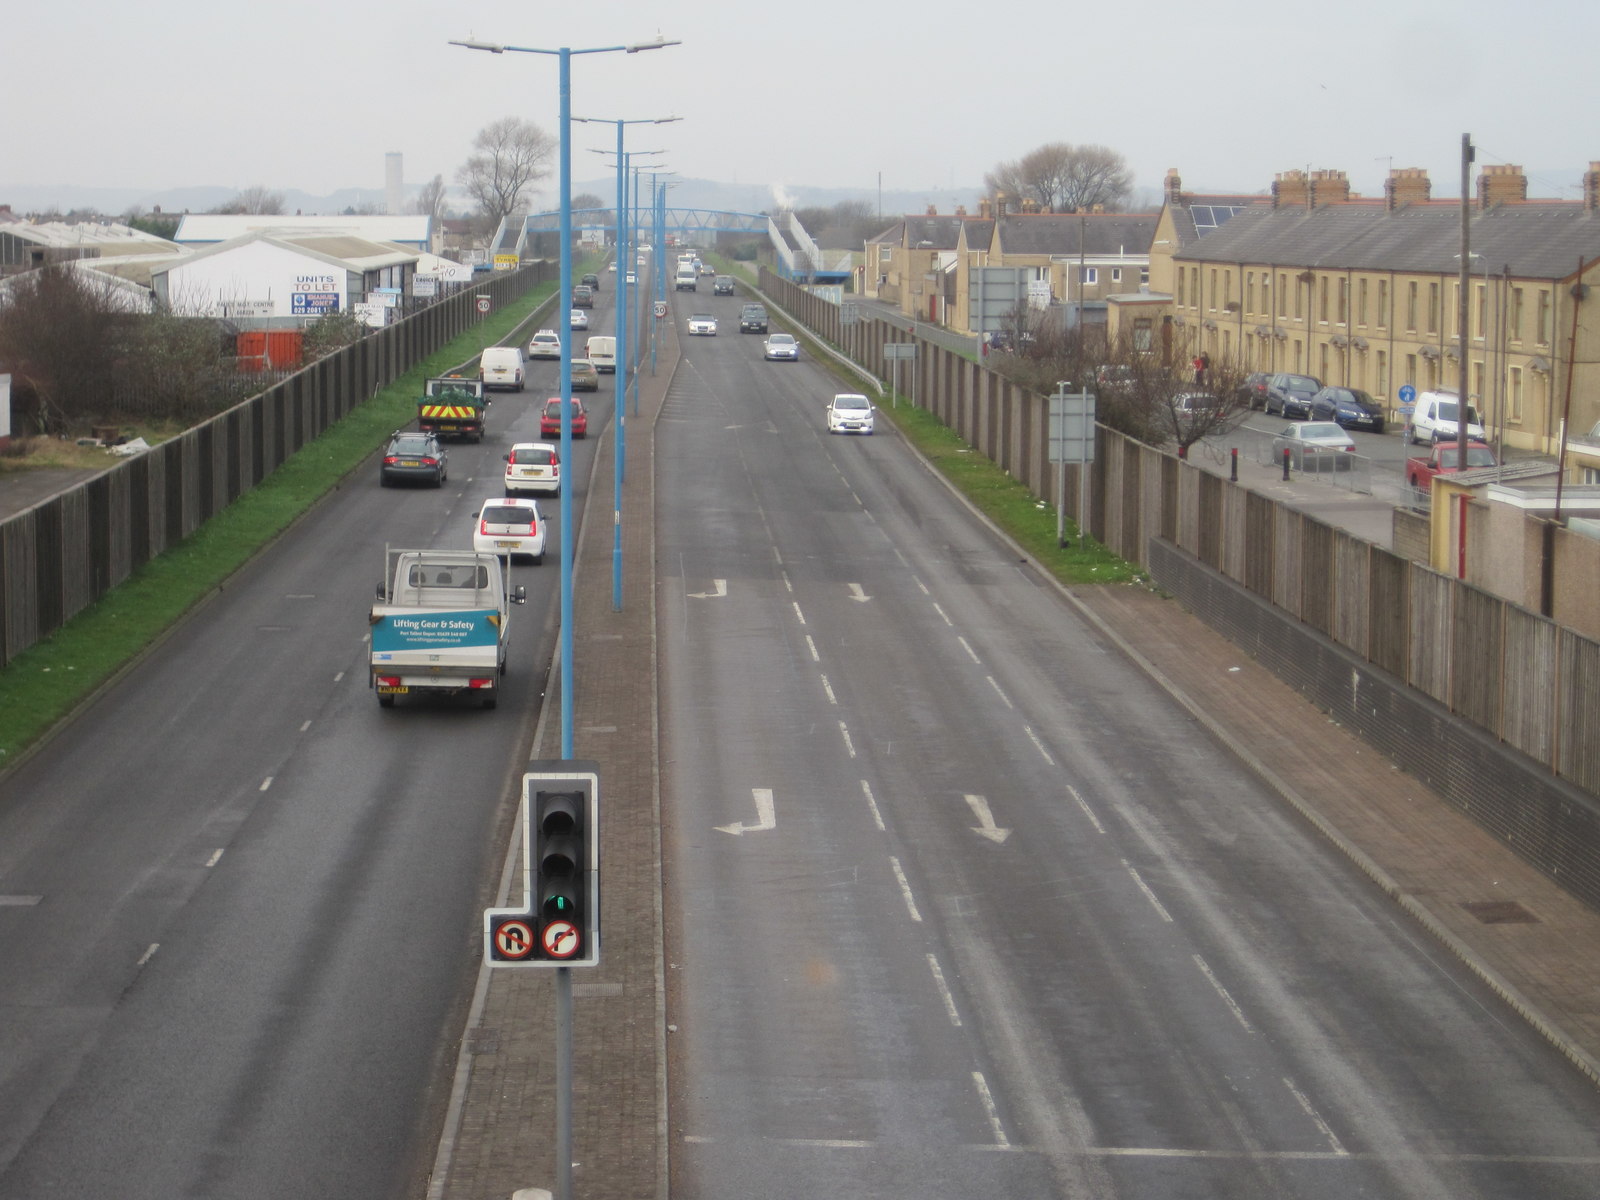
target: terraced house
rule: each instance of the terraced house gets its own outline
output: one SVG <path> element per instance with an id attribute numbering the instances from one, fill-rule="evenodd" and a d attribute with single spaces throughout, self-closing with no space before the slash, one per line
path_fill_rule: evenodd
<path id="1" fill-rule="evenodd" d="M 1455 390 L 1459 381 L 1458 330 L 1461 206 L 1459 197 L 1435 199 L 1425 170 L 1392 169 L 1382 199 L 1353 196 L 1343 171 L 1287 172 L 1277 175 L 1268 198 L 1227 197 L 1227 217 L 1196 236 L 1189 212 L 1210 198 L 1184 196 L 1173 173 L 1151 257 L 1151 294 L 1130 301 L 1111 323 L 1140 320 L 1219 359 L 1235 358 L 1248 370 L 1298 372 L 1367 391 L 1394 409 L 1400 387 Z M 1492 164 L 1479 174 L 1470 218 L 1471 280 L 1468 286 L 1468 391 L 1493 431 L 1512 445 L 1554 453 L 1563 429 L 1586 432 L 1600 420 L 1600 372 L 1597 368 L 1600 294 L 1590 288 L 1600 274 L 1600 163 L 1590 163 L 1578 201 L 1530 200 L 1521 167 Z"/>

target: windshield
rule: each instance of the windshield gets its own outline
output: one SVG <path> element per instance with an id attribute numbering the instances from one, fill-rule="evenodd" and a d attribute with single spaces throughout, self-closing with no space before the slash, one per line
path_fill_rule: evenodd
<path id="1" fill-rule="evenodd" d="M 838 397 L 834 403 L 837 409 L 862 410 L 869 407 L 868 401 L 861 397 Z"/>
<path id="2" fill-rule="evenodd" d="M 1437 420 L 1443 423 L 1459 423 L 1460 419 L 1458 406 L 1457 402 L 1440 402 L 1437 407 Z M 1479 424 L 1479 418 L 1474 408 L 1469 405 L 1467 409 L 1467 420 L 1469 424 Z"/>

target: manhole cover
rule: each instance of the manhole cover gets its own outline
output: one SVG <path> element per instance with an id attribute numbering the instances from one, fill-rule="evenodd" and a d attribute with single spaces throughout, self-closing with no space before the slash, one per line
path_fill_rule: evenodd
<path id="1" fill-rule="evenodd" d="M 1482 901 L 1463 903 L 1462 907 L 1481 922 L 1487 924 L 1512 923 L 1537 923 L 1537 917 L 1515 901 Z"/>

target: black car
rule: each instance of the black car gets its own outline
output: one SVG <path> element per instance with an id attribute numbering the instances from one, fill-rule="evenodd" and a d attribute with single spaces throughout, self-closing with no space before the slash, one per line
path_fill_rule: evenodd
<path id="1" fill-rule="evenodd" d="M 1236 402 L 1253 411 L 1265 408 L 1267 394 L 1272 377 L 1272 373 L 1256 372 L 1247 376 L 1236 392 Z"/>
<path id="2" fill-rule="evenodd" d="M 735 295 L 735 284 L 732 276 L 718 275 L 713 278 L 713 295 Z"/>
<path id="3" fill-rule="evenodd" d="M 437 437 L 431 433 L 408 431 L 399 431 L 394 434 L 384 452 L 380 467 L 380 485 L 387 486 L 394 482 L 423 482 L 439 488 L 447 480 L 447 453 Z"/>
<path id="4" fill-rule="evenodd" d="M 768 314 L 764 306 L 760 304 L 745 304 L 741 310 L 739 326 L 741 333 L 760 333 L 764 334 L 768 332 Z"/>
<path id="5" fill-rule="evenodd" d="M 1385 424 L 1384 410 L 1367 392 L 1352 388 L 1330 386 L 1322 388 L 1313 398 L 1310 407 L 1311 420 L 1332 420 L 1345 429 L 1360 429 L 1378 433 L 1384 432 Z"/>
<path id="6" fill-rule="evenodd" d="M 1311 376 L 1286 373 L 1279 373 L 1272 376 L 1264 401 L 1264 410 L 1269 415 L 1277 414 L 1290 419 L 1309 417 L 1311 400 L 1323 388 L 1321 381 Z"/>
<path id="7" fill-rule="evenodd" d="M 595 291 L 592 287 L 584 284 L 574 285 L 572 299 L 572 308 L 593 308 Z"/>

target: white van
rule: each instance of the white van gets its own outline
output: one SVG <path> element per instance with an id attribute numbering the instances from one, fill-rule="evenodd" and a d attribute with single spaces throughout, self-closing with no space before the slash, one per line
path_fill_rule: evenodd
<path id="1" fill-rule="evenodd" d="M 684 290 L 697 291 L 698 273 L 692 260 L 679 262 L 674 277 L 674 290 Z"/>
<path id="2" fill-rule="evenodd" d="M 1407 443 L 1453 441 L 1458 437 L 1460 417 L 1456 392 L 1420 392 L 1415 401 L 1413 411 L 1405 429 Z M 1467 435 L 1469 439 L 1483 440 L 1486 434 L 1479 415 L 1469 403 L 1467 410 Z"/>
<path id="3" fill-rule="evenodd" d="M 604 374 L 616 372 L 616 360 L 615 337 L 595 335 L 587 338 L 587 356 L 593 364 L 597 372 Z"/>
<path id="4" fill-rule="evenodd" d="M 485 390 L 496 389 L 513 390 L 519 392 L 524 391 L 525 365 L 522 350 L 515 346 L 497 346 L 484 349 L 480 357 L 480 379 Z"/>

